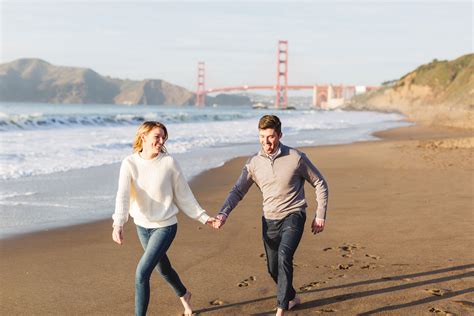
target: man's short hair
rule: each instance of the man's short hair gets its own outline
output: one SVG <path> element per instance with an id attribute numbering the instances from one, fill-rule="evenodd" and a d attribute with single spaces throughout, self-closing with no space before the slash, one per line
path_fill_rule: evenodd
<path id="1" fill-rule="evenodd" d="M 269 129 L 269 128 L 273 129 L 279 134 L 281 134 L 281 122 L 279 118 L 277 116 L 273 115 L 265 115 L 260 118 L 258 126 L 259 130 Z"/>

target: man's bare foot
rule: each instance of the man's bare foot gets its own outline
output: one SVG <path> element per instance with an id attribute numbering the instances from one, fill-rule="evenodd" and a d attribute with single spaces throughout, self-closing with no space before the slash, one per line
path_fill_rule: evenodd
<path id="1" fill-rule="evenodd" d="M 295 297 L 293 300 L 289 301 L 288 310 L 294 309 L 293 308 L 301 303 L 300 297 L 296 296 Z"/>
<path id="2" fill-rule="evenodd" d="M 183 315 L 187 315 L 191 316 L 193 312 L 192 313 L 192 308 L 190 304 L 190 302 L 192 294 L 188 291 L 189 292 L 186 292 L 184 296 L 180 297 L 181 302 L 185 310 Z"/>
<path id="3" fill-rule="evenodd" d="M 288 308 L 288 310 L 294 309 L 293 308 L 301 303 L 301 301 L 299 297 L 295 296 L 295 298 L 293 300 L 289 301 Z M 281 308 L 277 308 L 276 316 L 283 316 L 284 314 L 284 310 Z"/>

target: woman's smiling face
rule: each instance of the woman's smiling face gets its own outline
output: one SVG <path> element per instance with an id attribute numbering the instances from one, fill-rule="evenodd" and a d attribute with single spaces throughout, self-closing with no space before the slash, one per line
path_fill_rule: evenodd
<path id="1" fill-rule="evenodd" d="M 142 134 L 143 148 L 146 152 L 153 154 L 159 154 L 161 151 L 165 142 L 166 142 L 167 136 L 165 132 L 162 128 L 158 127 L 154 127 L 150 132 L 146 134 Z"/>

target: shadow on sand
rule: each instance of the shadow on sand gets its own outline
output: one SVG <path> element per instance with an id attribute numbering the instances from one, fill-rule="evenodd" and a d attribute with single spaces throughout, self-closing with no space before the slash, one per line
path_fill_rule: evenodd
<path id="1" fill-rule="evenodd" d="M 393 292 L 426 285 L 460 279 L 474 277 L 474 271 L 469 271 L 464 273 L 409 283 L 378 289 L 356 292 L 348 294 L 337 295 L 332 297 L 305 302 L 299 305 L 295 310 L 300 311 L 307 309 L 315 308 L 334 303 L 375 295 Z M 302 297 L 309 293 L 322 292 L 332 290 L 342 289 L 366 285 L 370 285 L 387 282 L 398 281 L 432 275 L 469 269 L 474 268 L 474 264 L 466 264 L 466 265 L 444 268 L 436 270 L 403 275 L 386 277 L 370 280 L 368 280 L 317 289 L 297 293 Z M 467 293 L 474 292 L 474 287 L 462 290 L 449 292 L 441 296 L 432 296 L 412 302 L 388 306 L 379 308 L 359 314 L 360 315 L 369 315 L 380 312 L 387 311 L 391 311 L 407 307 L 414 306 L 452 297 Z M 196 311 L 196 314 L 226 309 L 232 307 L 255 303 L 275 298 L 273 295 L 261 298 L 202 309 Z M 275 311 L 266 311 L 255 315 L 266 315 L 275 313 Z"/>

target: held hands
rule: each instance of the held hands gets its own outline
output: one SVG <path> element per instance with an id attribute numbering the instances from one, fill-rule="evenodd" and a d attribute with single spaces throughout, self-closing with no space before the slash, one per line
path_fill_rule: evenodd
<path id="1" fill-rule="evenodd" d="M 117 226 L 113 226 L 112 238 L 117 244 L 122 245 L 123 239 L 123 227 L 121 226 L 115 225 Z"/>
<path id="2" fill-rule="evenodd" d="M 225 223 L 227 218 L 227 216 L 223 214 L 218 214 L 216 217 L 214 222 L 212 226 L 216 229 L 220 229 Z"/>
<path id="3" fill-rule="evenodd" d="M 209 217 L 209 218 L 206 223 L 206 225 L 208 225 L 216 229 L 220 229 L 224 224 L 226 220 L 227 216 L 222 214 L 220 214 L 215 217 Z"/>
<path id="4" fill-rule="evenodd" d="M 214 223 L 216 222 L 216 218 L 212 217 L 209 217 L 205 224 L 210 226 L 213 227 L 214 227 Z"/>
<path id="5" fill-rule="evenodd" d="M 311 228 L 312 233 L 315 234 L 322 232 L 324 229 L 325 224 L 325 220 L 323 219 L 321 219 L 315 218 L 312 223 Z"/>

